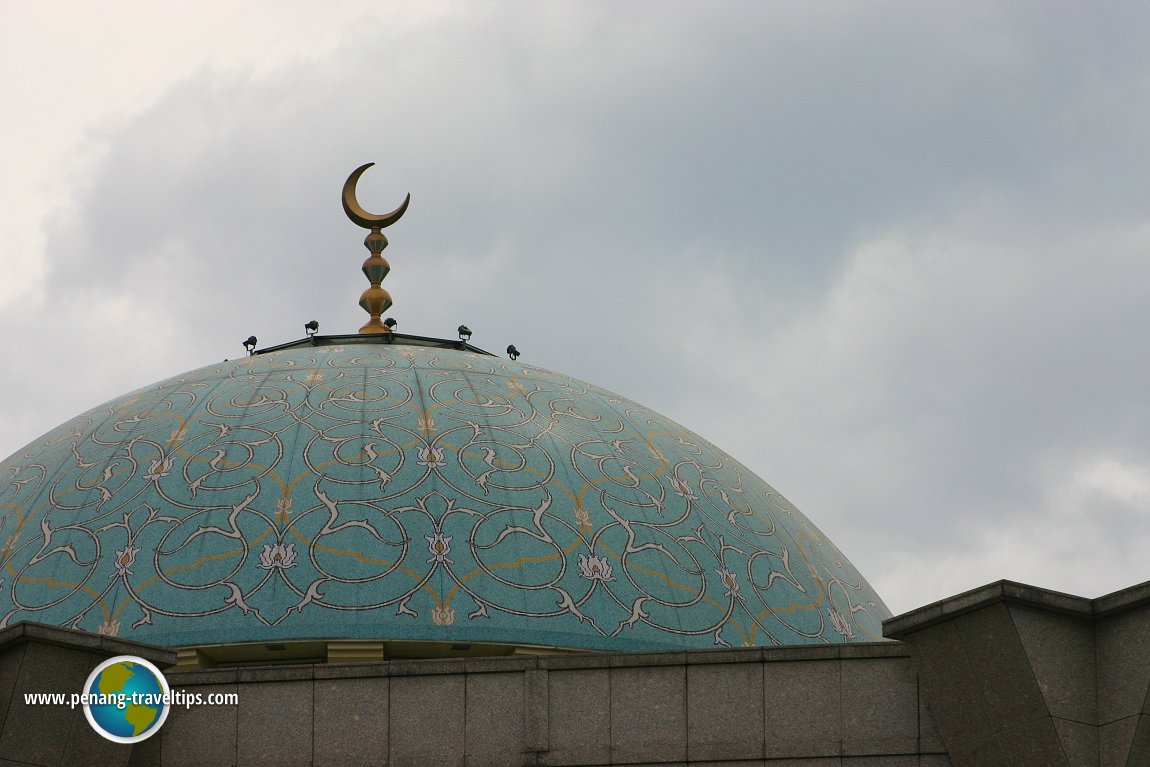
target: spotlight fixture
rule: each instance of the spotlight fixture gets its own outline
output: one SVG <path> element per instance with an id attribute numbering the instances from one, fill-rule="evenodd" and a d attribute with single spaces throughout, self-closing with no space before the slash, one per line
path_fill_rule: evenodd
<path id="1" fill-rule="evenodd" d="M 312 337 L 317 333 L 319 328 L 319 324 L 317 320 L 311 320 L 304 325 L 305 331 L 308 337 Z"/>
<path id="2" fill-rule="evenodd" d="M 243 343 L 244 348 L 248 352 L 249 356 L 253 353 L 256 346 L 258 342 L 256 336 L 252 335 L 247 338 Z"/>
<path id="3" fill-rule="evenodd" d="M 472 335 L 472 331 L 465 325 L 460 325 L 458 328 L 459 337 L 461 341 L 469 341 Z"/>
<path id="4" fill-rule="evenodd" d="M 390 318 L 385 319 L 383 323 L 388 329 L 388 332 L 393 332 L 397 326 L 397 322 L 394 318 L 388 317 Z"/>
<path id="5" fill-rule="evenodd" d="M 521 354 L 513 344 L 507 347 L 506 352 L 512 361 L 515 361 Z"/>

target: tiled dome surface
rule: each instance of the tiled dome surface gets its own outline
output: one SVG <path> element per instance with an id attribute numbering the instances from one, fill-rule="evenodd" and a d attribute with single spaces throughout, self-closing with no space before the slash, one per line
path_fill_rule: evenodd
<path id="1" fill-rule="evenodd" d="M 445 640 L 615 650 L 669 649 L 878 640 L 888 610 L 850 562 L 790 503 L 721 450 L 659 414 L 596 387 L 549 371 L 475 352 L 398 343 L 299 345 L 197 370 L 138 390 L 71 420 L 0 465 L 1 624 L 32 620 L 170 646 L 305 639 Z"/>

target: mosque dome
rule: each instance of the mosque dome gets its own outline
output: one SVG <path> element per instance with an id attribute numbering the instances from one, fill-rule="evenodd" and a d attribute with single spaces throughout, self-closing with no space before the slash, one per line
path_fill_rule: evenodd
<path id="1" fill-rule="evenodd" d="M 343 207 L 351 221 L 369 230 L 361 305 L 371 316 L 357 336 L 320 336 L 313 321 L 304 340 L 259 351 L 250 337 L 248 358 L 205 367 L 132 392 L 63 424 L 0 465 L 0 628 L 30 620 L 181 649 L 181 665 L 551 651 L 679 649 L 880 640 L 888 609 L 854 567 L 814 525 L 771 487 L 706 440 L 647 408 L 584 382 L 543 369 L 493 356 L 466 343 L 471 331 L 460 325 L 458 342 L 399 334 L 382 315 L 392 303 L 381 282 L 389 272 L 382 230 L 402 217 L 411 197 L 387 215 L 368 214 L 355 199 L 355 183 L 371 163 L 354 170 L 343 188 Z"/>
<path id="2" fill-rule="evenodd" d="M 314 338 L 187 373 L 132 392 L 63 424 L 0 465 L 0 537 L 6 582 L 0 586 L 0 626 L 27 619 L 175 647 L 233 643 L 371 639 L 599 650 L 675 649 L 882 639 L 880 621 L 890 613 L 852 564 L 785 498 L 721 450 L 667 418 L 615 394 L 561 374 L 483 353 L 468 344 L 394 335 Z"/>

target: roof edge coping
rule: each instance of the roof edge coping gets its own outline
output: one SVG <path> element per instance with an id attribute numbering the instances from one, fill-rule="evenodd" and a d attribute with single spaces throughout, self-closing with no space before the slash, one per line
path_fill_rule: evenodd
<path id="1" fill-rule="evenodd" d="M 956 617 L 1000 603 L 1022 606 L 1092 620 L 1106 617 L 1150 604 L 1150 581 L 1131 586 L 1094 599 L 1077 596 L 1007 580 L 1002 580 L 950 597 L 883 621 L 884 636 L 891 639 L 901 639 L 910 634 Z"/>
<path id="2" fill-rule="evenodd" d="M 21 621 L 12 626 L 0 630 L 0 650 L 29 642 L 37 642 L 114 657 L 118 655 L 131 655 L 145 659 L 162 668 L 175 665 L 177 656 L 176 652 L 157 646 L 95 634 L 80 630 L 63 628 L 46 624 L 28 621 Z"/>
<path id="3" fill-rule="evenodd" d="M 1094 618 L 1093 601 L 1086 598 L 1007 580 L 1002 580 L 955 595 L 883 621 L 883 636 L 892 639 L 901 639 L 908 635 L 945 621 L 1000 603 L 1024 606 L 1084 618 Z"/>

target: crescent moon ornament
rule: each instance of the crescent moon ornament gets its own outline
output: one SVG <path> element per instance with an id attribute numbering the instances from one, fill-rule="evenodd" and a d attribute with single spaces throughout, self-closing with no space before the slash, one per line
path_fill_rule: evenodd
<path id="1" fill-rule="evenodd" d="M 388 244 L 387 237 L 380 231 L 399 220 L 406 211 L 410 202 L 410 193 L 406 197 L 402 204 L 392 212 L 380 215 L 369 213 L 360 206 L 355 195 L 356 186 L 361 175 L 375 163 L 367 163 L 353 171 L 344 184 L 342 192 L 342 203 L 346 214 L 352 222 L 361 227 L 371 230 L 364 240 L 364 245 L 371 254 L 363 263 L 362 271 L 371 285 L 362 293 L 359 304 L 370 315 L 370 319 L 360 330 L 360 334 L 380 334 L 390 337 L 394 323 L 387 325 L 381 321 L 381 315 L 393 304 L 389 294 L 380 284 L 390 271 L 390 266 L 381 254 Z"/>
<path id="2" fill-rule="evenodd" d="M 376 163 L 367 163 L 354 170 L 344 184 L 342 194 L 342 201 L 345 212 L 349 219 L 359 226 L 368 229 L 385 228 L 393 224 L 403 216 L 407 209 L 410 202 L 410 192 L 406 197 L 402 204 L 392 212 L 379 215 L 370 213 L 361 207 L 356 198 L 355 193 L 357 183 L 362 174 Z"/>

